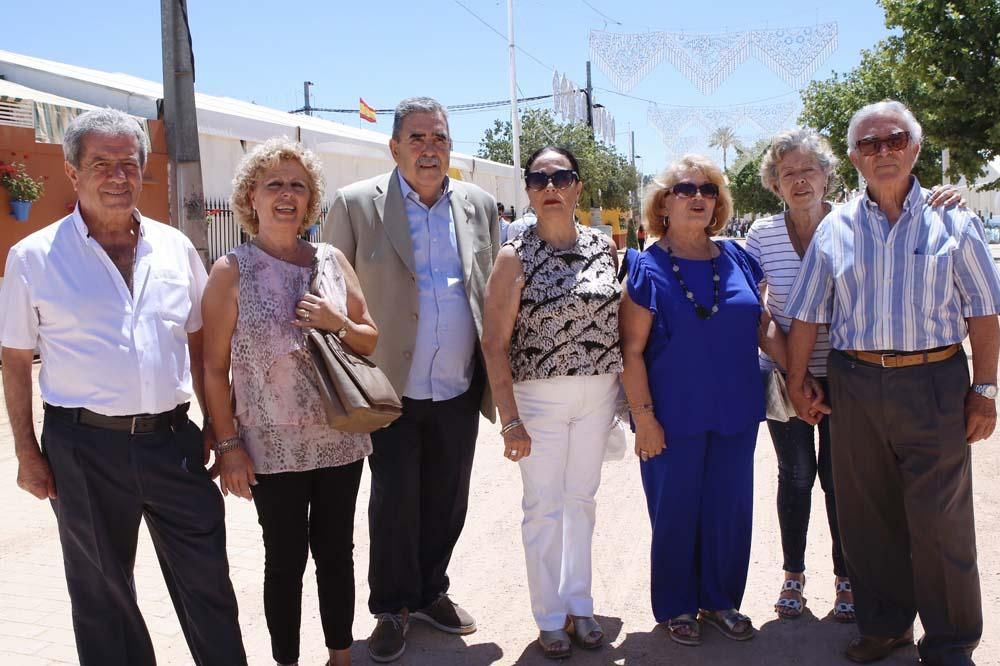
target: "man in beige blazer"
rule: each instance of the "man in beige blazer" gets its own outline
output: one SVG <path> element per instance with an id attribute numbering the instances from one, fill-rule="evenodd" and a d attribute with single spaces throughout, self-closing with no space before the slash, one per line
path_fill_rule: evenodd
<path id="1" fill-rule="evenodd" d="M 464 524 L 480 412 L 493 422 L 494 408 L 480 353 L 485 286 L 500 246 L 496 200 L 478 186 L 447 178 L 452 145 L 445 108 L 431 98 L 410 98 L 396 108 L 390 148 L 398 167 L 391 172 L 338 190 L 324 229 L 324 239 L 342 250 L 354 267 L 380 334 L 372 359 L 382 368 L 403 400 L 403 416 L 389 427 L 372 434 L 370 524 L 369 608 L 379 621 L 369 640 L 369 654 L 375 662 L 391 662 L 404 653 L 409 617 L 423 620 L 443 631 L 462 635 L 476 630 L 475 620 L 448 597 L 447 565 Z"/>

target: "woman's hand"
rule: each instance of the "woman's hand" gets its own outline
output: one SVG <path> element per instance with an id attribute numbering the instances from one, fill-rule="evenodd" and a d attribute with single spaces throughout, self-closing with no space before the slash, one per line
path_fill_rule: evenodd
<path id="1" fill-rule="evenodd" d="M 217 455 L 215 464 L 213 468 L 218 470 L 220 478 L 220 485 L 223 495 L 226 496 L 231 492 L 235 495 L 252 501 L 250 487 L 256 484 L 253 464 L 245 450 L 241 448 L 236 448 Z"/>
<path id="2" fill-rule="evenodd" d="M 950 207 L 957 205 L 960 207 L 965 207 L 966 203 L 959 190 L 953 185 L 948 184 L 946 185 L 939 185 L 932 188 L 928 200 L 928 204 L 933 207 L 939 206 Z"/>
<path id="3" fill-rule="evenodd" d="M 297 304 L 295 311 L 297 319 L 293 320 L 292 324 L 301 328 L 315 328 L 330 331 L 338 331 L 345 325 L 346 321 L 345 315 L 337 311 L 328 300 L 307 292 Z"/>
<path id="4" fill-rule="evenodd" d="M 526 430 L 523 424 L 514 428 L 503 435 L 505 447 L 504 456 L 513 462 L 517 462 L 530 455 L 531 449 L 531 439 Z"/>
<path id="5" fill-rule="evenodd" d="M 634 415 L 636 429 L 635 436 L 635 453 L 643 462 L 662 453 L 666 446 L 663 428 L 653 414 Z"/>

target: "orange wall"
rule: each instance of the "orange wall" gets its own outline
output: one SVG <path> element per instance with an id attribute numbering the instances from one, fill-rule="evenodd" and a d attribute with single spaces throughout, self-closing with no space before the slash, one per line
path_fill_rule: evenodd
<path id="1" fill-rule="evenodd" d="M 0 185 L 0 277 L 10 247 L 31 233 L 63 217 L 73 210 L 77 197 L 64 172 L 61 145 L 35 143 L 33 129 L 0 125 L 0 161 L 7 163 L 14 161 L 24 163 L 30 176 L 44 178 L 45 188 L 42 198 L 33 203 L 28 221 L 17 222 L 10 213 L 8 191 Z M 168 222 L 167 160 L 163 126 L 162 121 L 148 120 L 151 135 L 152 151 L 148 157 L 139 206 L 144 215 L 164 222 Z"/>

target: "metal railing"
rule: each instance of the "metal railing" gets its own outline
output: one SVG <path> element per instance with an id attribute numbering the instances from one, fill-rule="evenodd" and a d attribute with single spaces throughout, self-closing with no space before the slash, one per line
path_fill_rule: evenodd
<path id="1" fill-rule="evenodd" d="M 235 216 L 229 205 L 228 199 L 206 199 L 205 205 L 208 222 L 207 228 L 209 261 L 213 262 L 239 245 L 248 241 L 250 237 L 235 220 Z M 321 236 L 323 226 L 329 208 L 328 204 L 322 204 L 319 222 L 308 229 L 302 237 L 311 242 L 318 242 Z"/>

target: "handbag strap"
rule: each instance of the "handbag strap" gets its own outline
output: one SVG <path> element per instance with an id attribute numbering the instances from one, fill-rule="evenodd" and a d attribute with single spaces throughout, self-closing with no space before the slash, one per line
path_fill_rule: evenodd
<path id="1" fill-rule="evenodd" d="M 315 253 L 313 258 L 312 271 L 310 278 L 310 285 L 309 292 L 317 296 L 322 297 L 321 289 L 322 277 L 325 267 L 325 263 L 330 259 L 331 255 L 329 244 L 323 243 L 312 243 L 315 248 Z"/>

